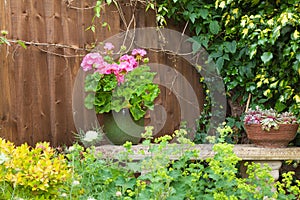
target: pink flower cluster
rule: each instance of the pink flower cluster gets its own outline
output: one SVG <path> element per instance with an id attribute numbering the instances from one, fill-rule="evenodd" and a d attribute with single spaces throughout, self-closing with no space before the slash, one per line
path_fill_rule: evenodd
<path id="1" fill-rule="evenodd" d="M 117 77 L 118 83 L 120 83 L 124 82 L 124 76 L 127 72 L 131 71 L 138 66 L 138 61 L 142 60 L 142 58 L 146 55 L 146 51 L 143 49 L 134 49 L 131 55 L 126 54 L 121 56 L 118 62 L 114 62 L 110 63 L 105 60 L 100 54 L 101 53 L 90 53 L 85 56 L 82 61 L 81 66 L 84 71 L 88 71 L 92 70 L 101 74 L 113 74 Z M 111 43 L 106 43 L 104 47 L 104 48 L 107 52 L 108 56 L 110 54 L 114 47 Z"/>

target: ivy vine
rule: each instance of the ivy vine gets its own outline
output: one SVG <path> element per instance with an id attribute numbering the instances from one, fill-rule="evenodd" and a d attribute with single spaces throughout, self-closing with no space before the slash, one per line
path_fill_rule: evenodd
<path id="1" fill-rule="evenodd" d="M 184 21 L 189 23 L 189 27 L 195 40 L 202 45 L 193 44 L 193 51 L 197 51 L 203 46 L 209 54 L 209 59 L 215 62 L 217 70 L 222 76 L 225 82 L 228 99 L 237 103 L 241 108 L 246 103 L 251 93 L 251 105 L 264 105 L 267 107 L 273 107 L 279 111 L 289 110 L 300 116 L 300 51 L 299 47 L 300 39 L 300 19 L 300 6 L 298 0 L 281 1 L 279 0 L 268 0 L 264 1 L 258 0 L 219 0 L 215 1 L 205 0 L 201 1 L 197 0 L 153 0 L 149 2 L 150 7 L 157 9 L 157 18 L 162 25 L 168 17 L 180 22 Z"/>

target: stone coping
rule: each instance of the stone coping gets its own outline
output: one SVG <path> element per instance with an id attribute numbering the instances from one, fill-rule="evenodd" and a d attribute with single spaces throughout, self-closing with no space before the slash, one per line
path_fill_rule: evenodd
<path id="1" fill-rule="evenodd" d="M 279 160 L 277 161 L 286 160 L 300 160 L 300 147 L 275 148 L 269 148 L 257 147 L 253 145 L 243 144 L 234 145 L 234 151 L 237 156 L 243 160 L 262 161 L 272 161 Z M 124 150 L 124 146 L 110 145 L 104 145 L 96 147 L 97 152 L 102 152 L 105 157 L 113 158 L 117 158 L 118 153 Z M 195 149 L 199 150 L 199 159 L 204 159 L 208 158 L 213 157 L 215 153 L 212 149 L 213 145 L 211 144 L 197 144 L 192 147 L 184 148 L 187 149 Z M 133 145 L 132 148 L 134 154 L 129 156 L 134 160 L 142 160 L 143 158 L 151 156 L 151 152 L 148 151 L 148 147 L 143 145 Z M 174 156 L 170 158 L 175 160 L 179 156 Z M 140 153 L 143 149 L 144 154 Z M 171 146 L 166 148 L 172 148 L 172 143 Z"/>

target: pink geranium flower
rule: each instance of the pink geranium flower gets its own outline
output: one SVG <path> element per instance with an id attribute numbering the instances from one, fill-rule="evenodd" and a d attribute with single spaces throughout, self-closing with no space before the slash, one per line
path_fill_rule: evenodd
<path id="1" fill-rule="evenodd" d="M 138 66 L 138 63 L 134 57 L 130 55 L 123 55 L 122 57 L 121 55 L 120 62 L 120 66 L 122 63 L 122 70 L 125 70 L 126 72 L 130 71 Z"/>
<path id="2" fill-rule="evenodd" d="M 91 73 L 86 73 L 84 91 L 88 93 L 83 101 L 87 109 L 94 109 L 98 113 L 106 113 L 112 111 L 119 112 L 121 108 L 129 109 L 132 116 L 135 120 L 141 119 L 145 114 L 147 109 L 152 109 L 154 106 L 154 99 L 158 96 L 160 91 L 158 85 L 153 83 L 155 72 L 151 72 L 150 66 L 147 66 L 149 59 L 142 57 L 146 55 L 146 51 L 141 49 L 136 49 L 132 52 L 128 54 L 124 53 L 126 50 L 126 46 L 121 46 L 119 52 L 114 54 L 114 47 L 112 43 L 104 43 L 101 49 L 101 54 L 97 53 L 90 53 L 85 56 L 82 61 L 81 66 L 84 71 L 88 71 Z M 118 55 L 118 59 L 115 57 Z M 121 55 L 117 54 L 122 53 Z"/>
<path id="3" fill-rule="evenodd" d="M 111 64 L 107 63 L 108 62 L 104 62 L 98 65 L 97 66 L 95 72 L 99 72 L 101 74 L 111 74 Z"/>
<path id="4" fill-rule="evenodd" d="M 107 74 L 111 74 L 119 71 L 119 65 L 115 63 L 111 63 L 113 64 L 110 64 L 109 68 L 107 70 Z"/>
<path id="5" fill-rule="evenodd" d="M 110 51 L 114 49 L 114 45 L 111 43 L 105 43 L 104 48 L 105 50 Z"/>
<path id="6" fill-rule="evenodd" d="M 88 53 L 83 59 L 81 66 L 84 71 L 87 71 L 94 70 L 94 73 L 107 74 L 115 74 L 116 77 L 118 81 L 118 83 L 120 83 L 124 82 L 124 77 L 127 72 L 131 71 L 135 68 L 138 67 L 139 63 L 138 61 L 142 59 L 147 53 L 144 49 L 134 49 L 131 55 L 126 54 L 121 56 L 118 62 L 111 61 L 113 62 L 111 63 L 110 61 L 104 60 L 104 58 L 98 53 Z M 107 56 L 114 49 L 114 45 L 111 43 L 105 43 L 104 48 L 106 51 Z"/>
<path id="7" fill-rule="evenodd" d="M 84 57 L 82 62 L 81 65 L 81 66 L 84 71 L 88 71 L 93 69 L 94 68 L 98 68 L 100 64 L 101 66 L 104 61 L 103 58 L 99 53 L 90 53 L 88 54 Z"/>
<path id="8" fill-rule="evenodd" d="M 139 56 L 143 57 L 148 53 L 143 49 L 133 49 L 132 54 L 134 56 Z"/>
<path id="9" fill-rule="evenodd" d="M 118 82 L 118 84 L 120 84 L 124 82 L 124 74 L 116 72 L 115 74 Z"/>

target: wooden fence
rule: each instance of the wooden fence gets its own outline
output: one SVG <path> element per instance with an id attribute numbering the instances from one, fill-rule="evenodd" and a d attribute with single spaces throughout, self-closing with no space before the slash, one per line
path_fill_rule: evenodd
<path id="1" fill-rule="evenodd" d="M 65 144 L 70 144 L 74 141 L 73 132 L 77 131 L 74 124 L 73 115 L 73 91 L 76 78 L 78 74 L 82 58 L 94 42 L 100 42 L 111 36 L 134 27 L 156 27 L 155 15 L 152 11 L 145 12 L 145 6 L 134 1 L 119 1 L 117 5 L 106 6 L 102 8 L 101 17 L 95 19 L 96 31 L 85 30 L 92 24 L 94 14 L 93 7 L 97 1 L 93 0 L 27 0 L 23 1 L 17 0 L 0 0 L 0 30 L 6 30 L 10 33 L 6 36 L 11 45 L 0 45 L 0 136 L 17 144 L 26 142 L 32 145 L 39 141 L 49 141 L 54 146 Z M 170 66 L 175 66 L 180 73 L 187 77 L 197 95 L 200 108 L 203 103 L 203 98 L 199 75 L 194 68 L 182 59 L 176 58 L 174 64 L 174 57 L 164 53 L 149 52 L 151 62 L 161 63 Z M 166 88 L 161 87 L 161 93 L 157 102 L 165 108 L 168 117 L 163 129 L 160 131 L 159 135 L 170 133 L 180 125 L 180 110 L 176 96 Z M 182 32 L 184 26 L 169 23 L 171 28 Z M 18 44 L 18 40 L 24 41 L 26 45 L 26 50 Z M 168 78 L 168 74 L 158 74 L 159 79 Z M 108 23 L 110 28 L 100 26 L 104 23 Z M 154 120 L 154 124 L 160 122 Z"/>

